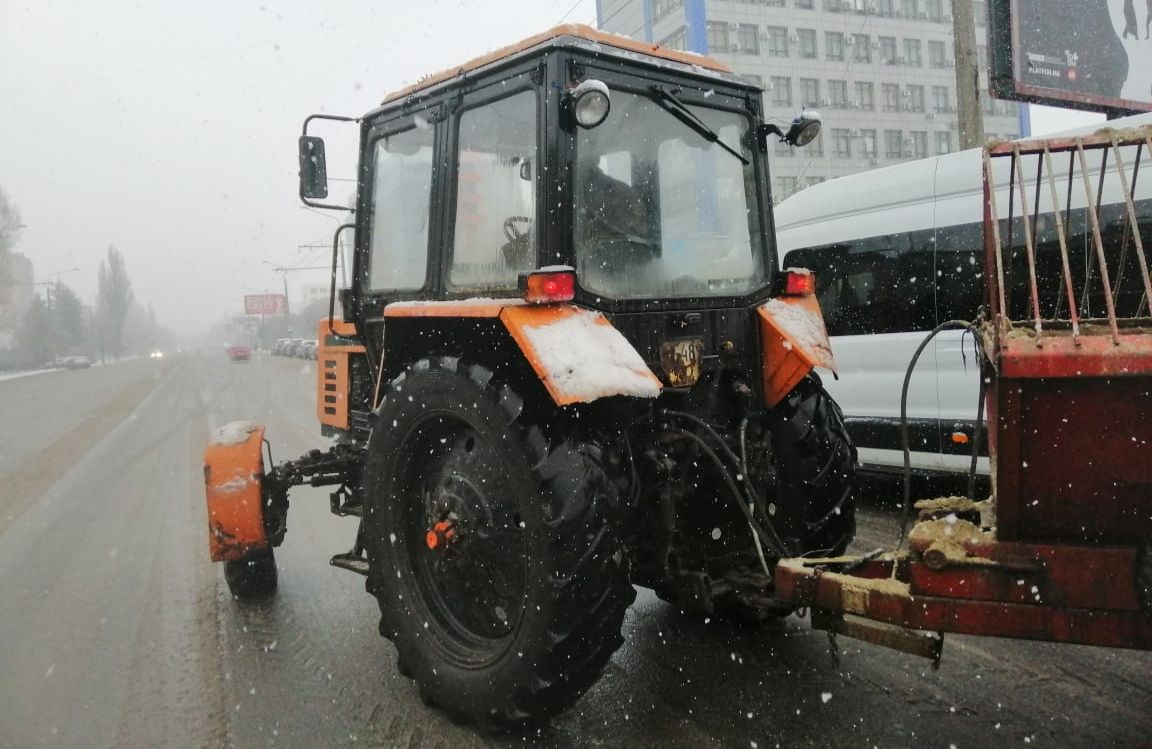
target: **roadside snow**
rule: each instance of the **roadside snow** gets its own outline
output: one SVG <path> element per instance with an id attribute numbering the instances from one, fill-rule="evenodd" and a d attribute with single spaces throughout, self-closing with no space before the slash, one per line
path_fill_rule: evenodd
<path id="1" fill-rule="evenodd" d="M 589 402 L 608 395 L 621 395 L 654 398 L 660 394 L 660 385 L 640 356 L 618 330 L 598 321 L 602 319 L 598 313 L 582 310 L 572 316 L 543 326 L 527 326 L 523 329 L 542 366 L 551 375 L 555 388 L 565 396 L 580 402 Z"/>
<path id="2" fill-rule="evenodd" d="M 233 421 L 215 430 L 212 434 L 210 440 L 211 444 L 225 446 L 230 446 L 242 444 L 247 441 L 250 433 L 258 429 L 258 425 L 252 422 L 244 421 Z"/>
<path id="3" fill-rule="evenodd" d="M 0 375 L 0 381 L 14 380 L 20 378 L 53 372 L 60 371 L 60 368 L 51 368 L 49 369 L 33 370 L 17 372 L 9 374 Z"/>

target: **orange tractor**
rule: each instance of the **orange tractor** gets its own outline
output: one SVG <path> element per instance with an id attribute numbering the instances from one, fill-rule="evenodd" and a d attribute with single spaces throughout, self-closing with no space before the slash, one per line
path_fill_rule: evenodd
<path id="1" fill-rule="evenodd" d="M 854 453 L 839 412 L 812 369 L 835 368 L 809 273 L 777 271 L 766 155 L 770 137 L 801 147 L 819 132 L 818 117 L 800 117 L 784 130 L 763 120 L 760 90 L 711 59 L 566 25 L 421 81 L 360 118 L 359 184 L 349 224 L 355 236 L 353 283 L 339 294 L 343 315 L 319 323 L 317 416 L 334 447 L 273 466 L 261 459 L 262 426 L 237 422 L 220 430 L 205 456 L 211 548 L 236 596 L 268 594 L 277 584 L 273 549 L 284 539 L 289 487 L 332 485 L 331 511 L 358 519 L 351 550 L 332 557 L 331 564 L 363 574 L 381 610 L 380 632 L 395 643 L 400 669 L 416 680 L 424 697 L 461 717 L 487 725 L 537 721 L 566 708 L 590 686 L 621 641 L 621 621 L 639 583 L 688 610 L 755 619 L 792 610 L 773 596 L 772 568 L 780 557 L 841 553 L 854 534 Z M 328 207 L 324 142 L 307 131 L 318 115 L 308 118 L 300 142 L 301 197 L 309 206 Z"/>

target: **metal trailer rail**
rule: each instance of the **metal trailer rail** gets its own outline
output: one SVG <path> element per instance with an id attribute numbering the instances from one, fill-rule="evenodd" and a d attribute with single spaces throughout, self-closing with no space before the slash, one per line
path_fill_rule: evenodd
<path id="1" fill-rule="evenodd" d="M 1152 126 L 1124 131 L 1102 130 L 1089 137 L 987 145 L 984 155 L 986 312 L 977 326 L 986 391 L 993 496 L 986 503 L 956 498 L 919 502 L 920 518 L 900 550 L 861 558 L 783 560 L 775 571 L 778 597 L 811 610 L 813 626 L 938 659 L 944 632 L 1143 649 L 1152 648 L 1152 322 L 1149 312 L 1152 287 L 1147 253 L 1152 251 L 1152 176 L 1139 179 L 1152 165 Z"/>

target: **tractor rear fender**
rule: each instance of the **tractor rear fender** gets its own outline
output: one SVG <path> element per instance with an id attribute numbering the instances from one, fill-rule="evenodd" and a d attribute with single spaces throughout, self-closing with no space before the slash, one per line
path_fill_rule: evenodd
<path id="1" fill-rule="evenodd" d="M 204 468 L 210 552 L 213 561 L 239 560 L 254 552 L 268 549 L 269 543 L 264 526 L 262 493 L 264 476 L 262 454 L 264 427 L 250 422 L 237 421 L 229 423 L 214 432 L 204 455 Z"/>
<path id="2" fill-rule="evenodd" d="M 413 346 L 428 347 L 427 341 L 443 345 L 445 330 L 467 331 L 452 342 L 456 352 L 483 360 L 498 368 L 501 362 L 489 361 L 494 352 L 508 350 L 499 343 L 510 343 L 529 365 L 557 406 L 585 403 L 612 396 L 655 398 L 661 393 L 661 383 L 627 339 L 600 313 L 569 304 L 529 305 L 518 299 L 396 303 L 385 308 L 385 345 L 386 373 L 404 367 L 396 358 L 415 359 Z M 396 345 L 388 340 L 396 327 L 407 329 L 403 345 Z M 463 327 L 456 323 L 463 320 L 469 323 Z M 394 325 L 404 319 L 406 326 Z M 418 333 L 409 326 L 417 325 Z"/>
<path id="3" fill-rule="evenodd" d="M 813 294 L 799 296 L 784 296 L 772 299 L 758 308 L 763 350 L 763 389 L 767 406 L 773 407 L 780 403 L 813 368 L 824 368 L 836 374 L 836 365 L 819 303 Z"/>

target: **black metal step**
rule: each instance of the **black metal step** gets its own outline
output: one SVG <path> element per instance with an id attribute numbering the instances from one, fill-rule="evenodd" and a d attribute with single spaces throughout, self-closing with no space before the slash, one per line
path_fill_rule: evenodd
<path id="1" fill-rule="evenodd" d="M 330 561 L 331 565 L 357 573 L 366 576 L 368 575 L 369 567 L 368 560 L 364 557 L 355 555 L 351 553 L 335 554 Z"/>

